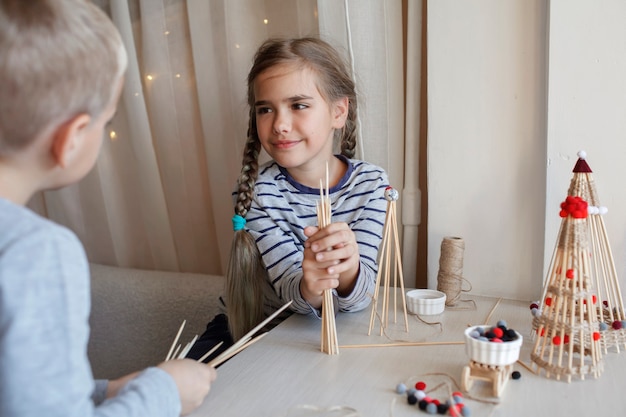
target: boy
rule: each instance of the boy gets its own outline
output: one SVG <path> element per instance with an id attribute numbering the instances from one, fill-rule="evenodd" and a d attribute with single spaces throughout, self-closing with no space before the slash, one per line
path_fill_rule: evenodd
<path id="1" fill-rule="evenodd" d="M 35 192 L 66 186 L 79 180 L 93 167 L 100 148 L 104 127 L 114 114 L 123 83 L 126 55 L 119 33 L 103 12 L 88 0 L 0 0 L 0 416 L 175 416 L 189 413 L 201 403 L 215 378 L 215 369 L 188 359 L 169 361 L 114 381 L 94 381 L 87 356 L 90 283 L 87 259 L 80 243 L 72 232 L 41 217 L 24 207 Z"/>

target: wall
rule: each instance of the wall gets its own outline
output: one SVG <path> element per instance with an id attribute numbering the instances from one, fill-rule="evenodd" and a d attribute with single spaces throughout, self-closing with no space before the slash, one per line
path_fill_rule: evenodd
<path id="1" fill-rule="evenodd" d="M 626 166 L 623 162 L 626 151 L 626 34 L 626 3 L 616 0 L 598 3 L 579 0 L 527 1 L 470 1 L 439 0 L 428 4 L 429 115 L 428 158 L 429 210 L 428 275 L 430 288 L 436 286 L 441 242 L 444 236 L 455 235 L 465 239 L 464 276 L 472 283 L 472 293 L 532 300 L 539 297 L 559 229 L 558 205 L 565 198 L 579 150 L 586 149 L 602 204 L 610 208 L 605 220 L 621 286 L 625 285 L 626 196 L 621 192 Z"/>
<path id="2" fill-rule="evenodd" d="M 532 299 L 540 294 L 543 271 L 544 212 L 546 196 L 546 118 L 547 72 L 546 49 L 548 8 L 543 1 L 470 1 L 440 0 L 428 3 L 428 90 L 429 94 L 428 173 L 429 206 L 428 213 L 428 281 L 431 288 L 436 287 L 441 241 L 446 236 L 458 236 L 465 240 L 463 276 L 472 284 L 472 293 L 527 299 Z"/>

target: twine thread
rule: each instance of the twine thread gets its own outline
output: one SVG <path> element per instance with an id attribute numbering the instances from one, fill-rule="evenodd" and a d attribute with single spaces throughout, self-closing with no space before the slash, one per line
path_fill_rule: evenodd
<path id="1" fill-rule="evenodd" d="M 439 270 L 437 280 L 437 290 L 446 294 L 445 306 L 455 306 L 458 302 L 463 291 L 462 285 L 464 281 L 468 281 L 463 278 L 463 258 L 465 246 L 463 238 L 457 237 L 444 237 L 441 244 L 441 251 L 439 263 Z"/>

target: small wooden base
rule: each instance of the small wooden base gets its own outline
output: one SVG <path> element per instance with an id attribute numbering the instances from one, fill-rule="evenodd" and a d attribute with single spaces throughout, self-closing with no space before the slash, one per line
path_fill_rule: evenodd
<path id="1" fill-rule="evenodd" d="M 488 365 L 473 361 L 470 361 L 469 366 L 465 366 L 462 372 L 461 382 L 463 391 L 468 392 L 476 379 L 486 381 L 492 383 L 492 392 L 494 397 L 500 397 L 501 394 L 508 380 L 513 368 L 513 364 L 505 365 L 504 366 Z"/>

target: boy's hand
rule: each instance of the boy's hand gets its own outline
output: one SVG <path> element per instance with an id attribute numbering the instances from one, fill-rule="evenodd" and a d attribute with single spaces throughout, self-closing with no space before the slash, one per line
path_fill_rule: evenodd
<path id="1" fill-rule="evenodd" d="M 337 288 L 339 295 L 347 295 L 352 291 L 359 269 L 359 254 L 355 234 L 346 223 L 332 223 L 323 229 L 311 226 L 304 229 L 304 233 L 308 238 L 304 244 L 303 277 L 301 284 L 302 295 L 312 306 L 317 307 L 321 306 L 322 292 L 326 289 Z"/>
<path id="2" fill-rule="evenodd" d="M 190 359 L 179 359 L 163 362 L 157 366 L 162 369 L 172 376 L 178 388 L 179 394 L 181 401 L 181 414 L 184 415 L 188 414 L 200 406 L 210 389 L 211 384 L 215 379 L 217 374 L 215 369 L 203 363 L 199 363 Z"/>

